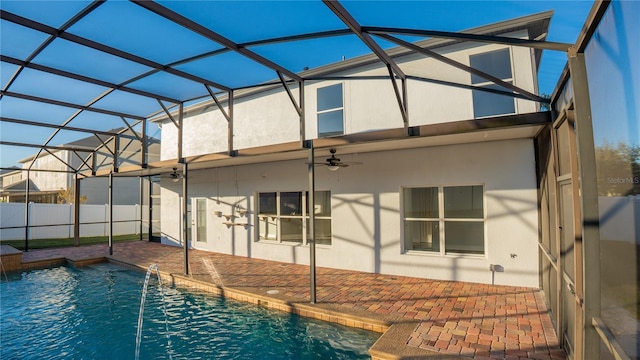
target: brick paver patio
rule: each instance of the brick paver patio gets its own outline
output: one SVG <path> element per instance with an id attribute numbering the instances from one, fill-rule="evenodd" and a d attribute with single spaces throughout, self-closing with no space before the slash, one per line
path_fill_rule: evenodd
<path id="1" fill-rule="evenodd" d="M 565 355 L 559 344 L 540 290 L 529 288 L 434 280 L 323 268 L 317 268 L 317 303 L 312 306 L 343 313 L 383 320 L 390 325 L 394 324 L 409 330 L 393 338 L 396 348 L 408 348 L 411 358 L 452 357 L 515 359 L 524 358 L 547 359 L 564 359 Z M 195 250 L 190 250 L 190 276 L 198 280 L 214 284 L 222 288 L 235 289 L 296 304 L 309 304 L 309 266 L 297 265 Z M 142 241 L 114 244 L 114 259 L 144 267 L 156 262 L 162 271 L 179 274 L 184 272 L 183 249 Z M 23 254 L 23 263 L 62 257 L 75 261 L 109 255 L 106 244 L 71 248 L 35 250 Z M 269 295 L 267 290 L 279 289 L 279 294 Z"/>

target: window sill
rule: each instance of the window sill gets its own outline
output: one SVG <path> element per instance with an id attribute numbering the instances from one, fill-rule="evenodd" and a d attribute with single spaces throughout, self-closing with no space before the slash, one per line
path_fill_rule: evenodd
<path id="1" fill-rule="evenodd" d="M 307 247 L 310 245 L 300 243 L 290 242 L 282 241 L 284 242 L 279 242 L 276 240 L 264 240 L 260 239 L 255 241 L 257 243 L 275 245 L 280 245 L 292 247 Z M 329 244 L 316 244 L 316 248 L 325 248 L 329 249 L 333 246 Z"/>
<path id="2" fill-rule="evenodd" d="M 476 254 L 454 253 L 447 253 L 443 254 L 438 252 L 434 252 L 414 250 L 405 250 L 402 255 L 410 255 L 431 257 L 444 258 L 458 258 L 471 259 L 482 260 L 487 259 L 486 254 Z"/>

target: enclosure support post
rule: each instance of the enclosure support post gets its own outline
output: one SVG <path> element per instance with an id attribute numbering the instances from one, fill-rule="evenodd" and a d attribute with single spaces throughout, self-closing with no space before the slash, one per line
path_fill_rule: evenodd
<path id="1" fill-rule="evenodd" d="M 141 139 L 142 137 L 141 146 L 141 159 L 140 163 L 142 168 L 147 168 L 148 164 L 148 159 L 147 154 L 148 150 L 147 137 L 147 120 L 143 120 L 142 123 L 142 134 Z"/>
<path id="2" fill-rule="evenodd" d="M 184 271 L 185 275 L 189 275 L 188 247 L 188 230 L 187 223 L 188 189 L 188 183 L 187 178 L 188 166 L 185 160 L 183 163 L 183 177 L 182 179 L 183 189 L 182 200 L 183 198 L 182 209 L 182 238 L 184 250 Z"/>
<path id="3" fill-rule="evenodd" d="M 312 141 L 308 141 L 307 145 L 309 149 L 308 170 L 309 184 L 308 206 L 309 216 L 309 231 L 310 237 L 308 240 L 310 251 L 310 301 L 312 304 L 316 303 L 316 266 L 315 231 L 315 204 L 314 200 L 315 196 L 315 176 L 314 149 Z"/>
<path id="4" fill-rule="evenodd" d="M 574 93 L 574 102 L 576 125 L 577 149 L 580 175 L 580 193 L 582 220 L 582 246 L 584 263 L 577 265 L 582 267 L 584 278 L 582 323 L 584 331 L 582 341 L 584 359 L 595 359 L 599 357 L 600 351 L 600 338 L 592 324 L 592 319 L 600 316 L 600 250 L 599 219 L 597 181 L 595 167 L 595 150 L 591 109 L 585 59 L 584 53 L 579 51 L 572 47 L 569 51 L 568 61 Z"/>
<path id="5" fill-rule="evenodd" d="M 108 209 L 108 220 L 109 218 L 108 225 L 108 239 L 109 255 L 113 255 L 113 173 L 111 172 L 108 179 L 108 200 L 109 204 Z"/>
<path id="6" fill-rule="evenodd" d="M 179 159 L 183 159 L 183 148 L 184 124 L 183 107 L 183 103 L 180 103 L 179 106 L 178 121 L 178 125 L 177 154 L 177 158 Z"/>
<path id="7" fill-rule="evenodd" d="M 74 176 L 74 208 L 74 246 L 77 247 L 81 244 L 79 242 L 80 236 L 80 179 L 77 172 Z"/>
<path id="8" fill-rule="evenodd" d="M 25 192 L 25 251 L 29 251 L 28 243 L 29 235 L 29 229 L 30 225 L 29 221 L 30 217 L 29 212 L 29 190 L 30 176 L 30 172 L 28 169 L 26 173 L 27 175 L 26 179 Z"/>
<path id="9" fill-rule="evenodd" d="M 120 137 L 121 136 L 117 135 L 113 137 L 114 145 L 113 144 L 114 149 L 113 154 L 113 172 L 118 172 L 119 164 L 118 165 L 119 161 L 120 141 Z"/>
<path id="10" fill-rule="evenodd" d="M 233 155 L 234 147 L 233 139 L 234 127 L 234 109 L 233 111 L 234 103 L 234 92 L 229 90 L 228 97 L 228 117 L 229 115 L 228 124 L 228 153 Z"/>
<path id="11" fill-rule="evenodd" d="M 306 138 L 306 128 L 305 105 L 305 94 L 304 90 L 305 84 L 303 80 L 298 83 L 299 89 L 299 106 L 300 110 L 299 114 L 300 132 L 300 136 L 301 142 L 305 143 L 304 142 Z"/>

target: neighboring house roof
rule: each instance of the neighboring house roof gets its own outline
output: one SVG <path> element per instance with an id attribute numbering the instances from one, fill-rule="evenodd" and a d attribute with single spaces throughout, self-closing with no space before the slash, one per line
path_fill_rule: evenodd
<path id="1" fill-rule="evenodd" d="M 88 152 L 91 152 L 109 140 L 111 136 L 103 134 L 95 134 L 67 143 L 60 145 L 62 147 L 69 147 L 77 149 L 84 149 Z M 160 144 L 160 140 L 152 137 L 148 137 L 147 140 L 149 143 L 149 145 Z M 35 158 L 36 154 L 30 156 L 20 160 L 19 159 L 19 163 L 25 163 L 31 161 Z M 109 130 L 107 132 L 116 133 L 121 132 L 125 128 L 117 128 Z M 50 154 L 44 152 L 39 154 L 41 156 L 45 156 Z M 62 150 L 52 150 L 53 154 Z M 121 136 L 126 136 L 128 135 L 125 131 Z M 139 137 L 142 135 L 138 133 Z"/>
<path id="2" fill-rule="evenodd" d="M 91 151 L 100 146 L 104 142 L 105 142 L 112 136 L 97 134 L 94 136 L 89 136 L 63 145 L 84 148 L 86 148 Z M 160 143 L 160 140 L 152 137 L 148 137 L 148 142 L 151 144 Z M 115 134 L 121 132 L 125 128 L 117 128 L 113 129 L 107 131 Z M 135 135 L 132 135 L 129 131 L 124 133 L 119 136 L 124 136 L 135 137 Z M 142 136 L 143 134 L 137 133 L 138 136 Z"/>
<path id="3" fill-rule="evenodd" d="M 26 188 L 26 179 L 24 179 L 12 184 L 11 184 L 4 188 L 0 189 L 0 194 L 4 195 L 20 193 L 24 193 Z M 33 181 L 29 179 L 29 192 L 38 192 L 41 190 L 37 186 Z"/>
<path id="4" fill-rule="evenodd" d="M 13 167 L 11 168 L 1 169 L 0 172 L 0 177 L 3 177 L 21 171 L 21 169 L 17 167 Z"/>

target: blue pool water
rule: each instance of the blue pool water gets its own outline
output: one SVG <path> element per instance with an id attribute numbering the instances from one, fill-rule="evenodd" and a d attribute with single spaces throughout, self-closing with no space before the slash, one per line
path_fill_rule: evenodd
<path id="1" fill-rule="evenodd" d="M 0 359 L 134 359 L 138 315 L 145 274 L 123 269 L 110 264 L 100 264 L 78 269 L 64 267 L 9 274 L 8 281 L 3 278 L 0 284 Z M 300 317 L 296 315 L 221 298 L 206 293 L 186 291 L 165 286 L 164 293 L 168 317 L 169 339 L 167 339 L 162 302 L 162 293 L 156 279 L 151 277 L 145 307 L 140 359 L 169 359 L 169 351 L 173 359 L 369 359 L 367 351 L 380 334 Z"/>

